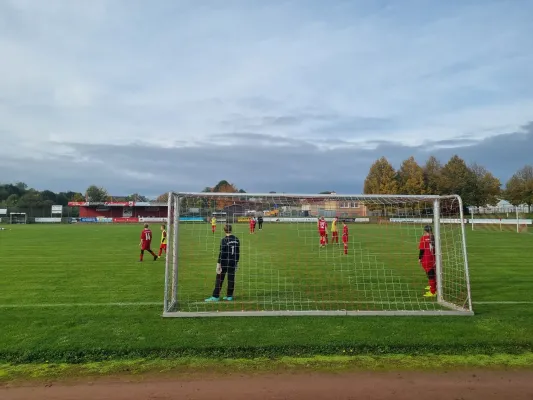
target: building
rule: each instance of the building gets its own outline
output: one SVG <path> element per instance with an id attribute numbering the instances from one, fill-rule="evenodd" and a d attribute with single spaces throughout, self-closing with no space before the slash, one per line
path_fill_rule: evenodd
<path id="1" fill-rule="evenodd" d="M 168 208 L 166 203 L 132 202 L 134 201 L 112 201 L 110 202 L 69 202 L 67 206 L 79 208 L 79 218 L 84 222 L 96 222 L 99 220 L 105 220 L 105 222 L 139 222 L 143 221 L 150 222 L 161 222 L 168 217 Z"/>

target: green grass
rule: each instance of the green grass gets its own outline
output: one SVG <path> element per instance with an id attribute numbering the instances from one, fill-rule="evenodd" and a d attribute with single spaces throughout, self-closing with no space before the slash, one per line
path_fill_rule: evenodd
<path id="1" fill-rule="evenodd" d="M 475 317 L 302 317 L 171 319 L 161 319 L 164 270 L 162 261 L 137 263 L 139 226 L 119 225 L 66 225 L 49 226 L 29 225 L 8 227 L 7 231 L 0 231 L 0 361 L 12 365 L 34 363 L 35 367 L 43 363 L 123 363 L 139 359 L 155 363 L 181 359 L 270 359 L 354 355 L 371 357 L 401 355 L 426 357 L 432 354 L 475 358 L 480 355 L 513 354 L 529 360 L 523 355 L 533 351 L 533 235 L 483 231 L 467 232 Z M 367 265 L 381 265 L 389 273 L 368 280 L 356 299 L 364 307 L 374 307 L 369 299 L 387 297 L 379 289 L 386 285 L 396 291 L 395 300 L 405 301 L 419 295 L 425 283 L 423 274 L 416 264 L 415 232 L 376 226 L 352 226 L 351 231 L 354 245 L 348 258 L 343 258 L 342 249 L 318 249 L 315 236 L 290 258 L 280 248 L 288 249 L 299 233 L 289 226 L 269 226 L 264 231 L 252 237 L 244 233 L 245 226 L 238 227 L 243 243 L 242 278 L 246 264 L 252 266 L 268 261 L 269 265 L 287 265 L 280 270 L 281 277 L 294 279 L 311 289 L 296 306 L 321 304 L 305 302 L 316 293 L 317 278 L 325 276 L 324 267 L 340 273 L 333 278 L 334 285 L 319 294 L 328 299 L 351 295 L 341 273 L 347 273 L 355 279 L 367 279 L 348 267 L 355 254 L 377 257 Z M 181 246 L 190 249 L 183 254 L 184 304 L 191 310 L 203 309 L 201 300 L 209 295 L 212 288 L 219 235 L 207 240 L 198 226 L 182 229 Z M 276 306 L 253 292 L 260 288 L 281 298 L 295 292 L 294 282 L 290 290 L 279 290 L 276 279 L 269 286 L 260 280 L 244 279 L 238 293 L 240 301 L 229 307 Z M 433 307 L 432 301 L 420 300 L 419 306 Z M 381 249 L 392 245 L 395 251 L 387 253 Z M 356 251 L 356 241 L 366 244 Z M 299 269 L 308 265 L 306 275 Z"/>

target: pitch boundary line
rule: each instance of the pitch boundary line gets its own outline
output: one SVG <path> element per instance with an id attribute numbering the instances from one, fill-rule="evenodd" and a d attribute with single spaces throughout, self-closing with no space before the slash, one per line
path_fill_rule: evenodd
<path id="1" fill-rule="evenodd" d="M 0 309 L 33 308 L 52 308 L 87 307 L 126 307 L 149 306 L 162 306 L 163 302 L 111 302 L 107 303 L 61 303 L 23 304 L 0 304 Z M 347 301 L 316 301 L 308 300 L 310 301 L 288 302 L 267 302 L 261 303 L 248 301 L 246 302 L 235 302 L 238 304 L 302 304 L 308 303 L 319 304 L 324 304 L 329 303 L 334 304 L 347 303 Z M 478 301 L 472 303 L 475 305 L 524 305 L 533 304 L 533 301 Z M 370 302 L 361 302 L 364 304 L 426 304 L 426 303 L 414 301 L 410 302 L 379 302 L 374 301 Z M 188 303 L 195 305 L 206 304 L 205 302 L 195 302 L 193 303 Z"/>

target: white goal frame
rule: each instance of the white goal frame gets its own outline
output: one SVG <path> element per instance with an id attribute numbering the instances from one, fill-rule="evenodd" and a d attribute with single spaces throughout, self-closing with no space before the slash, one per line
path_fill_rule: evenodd
<path id="1" fill-rule="evenodd" d="M 433 202 L 433 214 L 432 219 L 435 242 L 437 290 L 436 302 L 444 309 L 440 310 L 358 310 L 354 311 L 348 310 L 329 311 L 325 310 L 293 311 L 205 311 L 180 311 L 178 299 L 180 266 L 179 257 L 180 202 L 183 197 L 215 198 L 241 195 L 240 193 L 168 192 L 167 236 L 167 256 L 165 262 L 164 299 L 163 317 L 215 317 L 274 316 L 470 316 L 474 315 L 471 294 L 470 278 L 467 251 L 465 228 L 467 221 L 464 216 L 462 197 L 455 195 L 440 196 L 436 195 L 367 195 L 363 194 L 351 195 L 336 194 L 337 197 L 347 197 L 355 201 L 368 202 L 373 200 L 385 202 L 395 200 L 416 201 L 414 200 L 429 201 Z M 441 200 L 452 199 L 458 203 L 461 244 L 458 252 L 464 263 L 464 268 L 466 291 L 466 298 L 461 306 L 448 301 L 444 296 L 442 285 L 442 275 L 441 228 L 440 214 Z M 300 198 L 321 200 L 331 200 L 331 195 L 270 193 L 243 193 L 242 195 L 251 198 L 279 198 L 296 199 Z"/>
<path id="2" fill-rule="evenodd" d="M 10 213 L 9 219 L 9 223 L 12 224 L 14 224 L 13 220 L 13 216 L 23 216 L 24 218 L 24 222 L 20 222 L 20 224 L 27 224 L 27 214 L 25 213 Z M 19 224 L 19 222 L 15 222 L 15 224 Z"/>

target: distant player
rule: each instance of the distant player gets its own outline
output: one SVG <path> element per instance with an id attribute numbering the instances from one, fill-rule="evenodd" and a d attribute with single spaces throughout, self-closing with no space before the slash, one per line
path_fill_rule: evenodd
<path id="1" fill-rule="evenodd" d="M 144 227 L 143 231 L 141 233 L 140 250 L 141 248 L 140 256 L 140 260 L 138 261 L 143 262 L 144 252 L 147 251 L 154 257 L 154 261 L 156 261 L 158 257 L 151 249 L 151 244 L 152 238 L 153 236 L 148 224 L 145 224 Z"/>
<path id="2" fill-rule="evenodd" d="M 257 223 L 258 221 L 258 229 L 261 230 L 262 230 L 264 219 L 263 221 L 263 217 L 261 214 L 258 218 Z"/>
<path id="3" fill-rule="evenodd" d="M 331 230 L 332 234 L 332 243 L 336 243 L 339 244 L 338 230 L 337 225 L 338 221 L 338 217 L 335 217 L 333 221 L 332 222 Z M 327 235 L 326 234 L 326 237 L 327 239 Z M 325 233 L 327 234 L 327 232 Z"/>
<path id="4" fill-rule="evenodd" d="M 254 234 L 255 232 L 256 221 L 254 217 L 251 217 L 249 221 L 250 234 Z"/>
<path id="5" fill-rule="evenodd" d="M 431 226 L 428 225 L 424 227 L 424 233 L 420 239 L 419 246 L 419 262 L 428 277 L 429 285 L 426 289 L 430 289 L 424 294 L 424 297 L 432 297 L 436 296 L 436 265 L 435 246 L 435 242 Z"/>
<path id="6" fill-rule="evenodd" d="M 211 221 L 211 223 L 212 233 L 215 234 L 217 224 L 217 220 L 215 216 L 212 216 Z"/>
<path id="7" fill-rule="evenodd" d="M 221 289 L 226 275 L 228 276 L 227 296 L 223 298 L 224 300 L 231 301 L 233 300 L 235 281 L 235 277 L 238 267 L 240 256 L 240 242 L 238 238 L 232 234 L 232 225 L 226 224 L 224 228 L 225 236 L 221 241 L 219 254 L 216 269 L 216 278 L 215 287 L 212 296 L 204 300 L 207 302 L 219 302 Z"/>
<path id="8" fill-rule="evenodd" d="M 328 242 L 327 237 L 327 220 L 326 222 L 323 216 L 319 219 L 318 224 L 318 228 L 320 239 L 320 247 L 325 247 Z"/>
<path id="9" fill-rule="evenodd" d="M 343 220 L 343 229 L 342 240 L 344 247 L 344 254 L 348 254 L 348 242 L 349 236 L 348 227 L 345 220 L 344 222 Z"/>
<path id="10" fill-rule="evenodd" d="M 164 250 L 165 254 L 167 253 L 167 234 L 166 227 L 163 223 L 163 225 L 161 225 L 161 233 L 162 231 L 161 238 L 161 242 L 159 250 L 158 257 L 162 257 L 161 256 Z"/>

